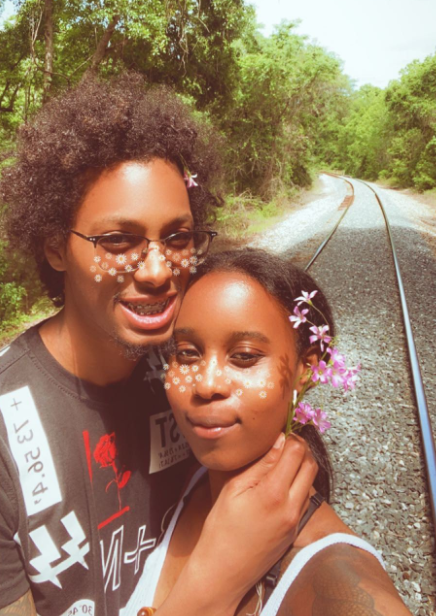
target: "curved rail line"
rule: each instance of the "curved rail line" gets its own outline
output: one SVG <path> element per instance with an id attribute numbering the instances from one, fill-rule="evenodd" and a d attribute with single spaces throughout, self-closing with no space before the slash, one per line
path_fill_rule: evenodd
<path id="1" fill-rule="evenodd" d="M 373 187 L 361 180 L 354 180 L 360 182 L 369 188 L 374 194 L 383 214 L 390 244 L 400 298 L 404 326 L 417 408 L 425 463 L 434 531 L 436 532 L 436 451 L 435 444 L 422 377 L 419 360 L 417 353 L 409 315 L 405 293 L 391 229 L 381 198 Z M 304 269 L 308 270 L 333 236 L 354 200 L 354 187 L 350 181 L 344 177 L 329 173 L 333 177 L 344 180 L 352 188 L 352 197 L 341 217 L 331 232 L 320 245 L 311 259 Z M 341 206 L 345 204 L 346 198 Z"/>
<path id="2" fill-rule="evenodd" d="M 354 186 L 348 179 L 342 178 L 348 185 L 350 191 L 344 199 L 339 208 L 340 209 L 345 208 L 343 213 L 336 224 L 331 232 L 324 240 L 320 245 L 308 263 L 304 268 L 306 272 L 312 265 L 324 248 L 328 243 L 334 234 L 348 211 L 349 207 L 353 204 L 354 200 Z M 329 175 L 332 177 L 338 178 L 339 176 L 329 173 L 324 172 L 325 175 Z"/>
<path id="3" fill-rule="evenodd" d="M 381 198 L 375 189 L 367 183 L 357 179 L 373 192 L 382 212 L 384 219 L 391 247 L 391 252 L 395 269 L 403 316 L 403 320 L 408 350 L 419 420 L 429 490 L 434 532 L 436 529 L 436 451 L 430 416 L 429 414 L 420 365 L 410 321 L 409 313 L 405 293 L 391 229 Z"/>

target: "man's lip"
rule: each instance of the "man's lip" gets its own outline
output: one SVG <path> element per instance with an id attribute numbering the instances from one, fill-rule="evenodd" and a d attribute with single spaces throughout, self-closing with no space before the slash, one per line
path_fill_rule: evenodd
<path id="1" fill-rule="evenodd" d="M 144 331 L 157 330 L 169 327 L 175 318 L 175 314 L 178 304 L 177 300 L 178 294 L 165 296 L 165 299 L 158 302 L 148 302 L 150 305 L 163 302 L 168 302 L 166 307 L 163 312 L 152 314 L 138 314 L 128 306 L 132 303 L 139 305 L 146 303 L 142 297 L 140 301 L 132 302 L 127 302 L 124 298 L 118 298 L 116 303 L 130 327 Z"/>
<path id="2" fill-rule="evenodd" d="M 179 293 L 173 292 L 160 296 L 131 296 L 133 297 L 125 296 L 118 296 L 114 299 L 118 302 L 125 303 L 138 304 L 140 305 L 145 304 L 149 305 L 158 304 L 166 301 L 175 297 Z"/>

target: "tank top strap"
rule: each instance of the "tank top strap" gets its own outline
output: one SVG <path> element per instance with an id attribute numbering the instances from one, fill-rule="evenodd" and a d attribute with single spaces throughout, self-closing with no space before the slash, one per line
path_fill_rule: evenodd
<path id="1" fill-rule="evenodd" d="M 264 578 L 264 583 L 265 589 L 263 601 L 265 605 L 277 584 L 279 577 L 282 563 L 284 555 L 269 571 Z M 301 518 L 298 530 L 298 535 L 315 512 L 326 499 L 318 492 L 317 492 L 310 497 L 308 508 L 302 518 Z"/>

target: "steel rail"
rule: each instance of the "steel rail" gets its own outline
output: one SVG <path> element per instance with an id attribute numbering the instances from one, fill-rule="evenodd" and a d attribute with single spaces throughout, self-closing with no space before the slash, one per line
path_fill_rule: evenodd
<path id="1" fill-rule="evenodd" d="M 340 178 L 346 182 L 351 188 L 351 198 L 343 213 L 334 227 L 330 233 L 323 241 L 318 248 L 310 260 L 304 268 L 304 271 L 307 271 L 313 264 L 319 255 L 328 243 L 334 234 L 354 201 L 354 186 L 348 179 L 344 178 Z M 333 177 L 338 178 L 339 176 L 329 173 L 324 173 Z M 347 195 L 341 205 L 347 200 L 348 196 Z"/>
<path id="2" fill-rule="evenodd" d="M 390 242 L 392 255 L 395 269 L 401 304 L 403 315 L 403 322 L 405 331 L 417 407 L 428 483 L 434 532 L 436 532 L 436 451 L 430 416 L 429 414 L 421 370 L 411 325 L 405 293 L 391 229 L 384 206 L 380 197 L 375 189 L 367 183 L 361 180 L 356 180 L 367 186 L 374 194 L 380 206 L 384 219 Z"/>

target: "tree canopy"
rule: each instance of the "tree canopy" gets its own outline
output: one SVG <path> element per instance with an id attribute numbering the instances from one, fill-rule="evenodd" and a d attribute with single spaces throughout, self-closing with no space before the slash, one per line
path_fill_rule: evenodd
<path id="1" fill-rule="evenodd" d="M 323 166 L 340 169 L 352 175 L 373 180 L 389 178 L 396 186 L 412 186 L 422 190 L 436 188 L 436 55 L 412 63 L 384 90 L 367 85 L 357 90 L 343 72 L 341 62 L 335 55 L 312 43 L 297 32 L 298 23 L 282 22 L 268 38 L 261 34 L 256 22 L 255 9 L 245 0 L 62 0 L 13 0 L 15 14 L 0 27 L 0 168 L 11 161 L 17 128 L 32 117 L 45 101 L 70 87 L 91 73 L 97 73 L 104 79 L 128 70 L 142 74 L 149 85 L 166 83 L 223 135 L 228 195 L 244 194 L 252 203 L 267 202 L 298 188 L 310 186 L 314 173 Z M 30 274 L 26 265 L 2 239 L 0 250 L 0 316 L 7 321 L 19 310 L 33 305 L 40 292 L 36 284 L 26 284 Z M 0 0 L 0 11 L 6 2 Z"/>

